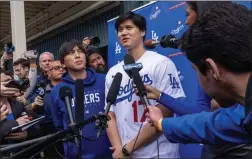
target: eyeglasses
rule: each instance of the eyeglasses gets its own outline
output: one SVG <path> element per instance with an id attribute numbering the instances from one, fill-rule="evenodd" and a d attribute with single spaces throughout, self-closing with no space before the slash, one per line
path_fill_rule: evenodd
<path id="1" fill-rule="evenodd" d="M 50 69 L 51 70 L 56 70 L 57 71 L 61 69 L 63 70 L 66 69 L 62 66 L 55 66 Z"/>

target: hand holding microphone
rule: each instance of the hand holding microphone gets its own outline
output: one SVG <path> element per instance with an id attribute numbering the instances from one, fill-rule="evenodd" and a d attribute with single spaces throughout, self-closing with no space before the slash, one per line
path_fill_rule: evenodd
<path id="1" fill-rule="evenodd" d="M 36 105 L 33 107 L 38 106 L 44 106 L 43 98 L 41 96 L 37 96 L 34 101 L 34 105 Z"/>
<path id="2" fill-rule="evenodd" d="M 161 92 L 155 88 L 150 85 L 145 85 L 145 87 L 147 94 L 147 98 L 149 99 L 158 100 L 160 98 Z M 139 95 L 139 92 L 135 84 L 133 84 L 134 89 L 136 94 Z"/>
<path id="3" fill-rule="evenodd" d="M 45 90 L 46 84 L 45 80 L 41 80 L 39 86 L 39 87 L 36 92 L 38 93 L 38 97 L 37 95 L 35 99 L 34 100 L 34 101 L 31 106 L 32 108 L 33 109 L 34 109 L 38 106 L 44 106 L 43 98 L 45 94 Z"/>
<path id="4" fill-rule="evenodd" d="M 147 112 L 145 116 L 146 116 L 148 122 L 152 124 L 150 125 L 155 127 L 157 131 L 162 131 L 161 128 L 161 123 L 158 122 L 162 122 L 159 120 L 163 118 L 163 115 L 161 111 L 158 107 L 154 106 L 149 106 L 145 109 L 147 109 Z"/>

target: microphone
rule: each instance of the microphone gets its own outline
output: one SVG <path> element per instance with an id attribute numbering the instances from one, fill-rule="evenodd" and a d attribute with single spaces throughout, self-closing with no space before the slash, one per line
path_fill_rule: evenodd
<path id="1" fill-rule="evenodd" d="M 41 80 L 39 86 L 38 90 L 37 91 L 37 92 L 41 98 L 43 98 L 45 94 L 46 81 L 45 80 Z"/>
<path id="2" fill-rule="evenodd" d="M 107 105 L 105 111 L 105 115 L 108 115 L 108 113 L 112 104 L 114 104 L 115 100 L 116 102 L 117 95 L 119 91 L 122 79 L 122 74 L 118 72 L 115 76 L 113 80 L 107 95 L 106 99 Z"/>
<path id="3" fill-rule="evenodd" d="M 118 72 L 115 76 L 113 80 L 107 95 L 106 100 L 107 103 L 104 115 L 107 116 L 110 109 L 111 105 L 113 105 L 116 100 L 118 92 L 119 92 L 120 87 L 122 79 L 122 74 Z M 102 128 L 100 128 L 97 133 L 97 139 L 100 135 L 102 130 Z"/>
<path id="4" fill-rule="evenodd" d="M 153 49 L 157 46 L 160 45 L 160 41 L 152 40 L 154 39 L 148 39 L 150 40 L 146 40 L 144 43 L 145 47 L 148 49 Z"/>
<path id="5" fill-rule="evenodd" d="M 75 102 L 76 100 L 75 107 L 75 116 L 76 122 L 77 124 L 82 122 L 84 119 L 84 87 L 83 80 L 81 79 L 77 79 L 75 82 Z"/>
<path id="6" fill-rule="evenodd" d="M 83 79 L 76 79 L 75 84 L 75 120 L 76 124 L 78 124 L 84 121 L 84 88 Z M 81 151 L 81 139 L 78 143 L 78 153 L 80 157 Z M 78 129 L 78 132 L 81 137 L 82 135 L 82 129 Z"/>
<path id="7" fill-rule="evenodd" d="M 139 94 L 142 100 L 145 105 L 146 106 L 150 105 L 148 98 L 147 100 L 147 95 L 145 87 L 142 81 L 142 79 L 137 68 L 131 67 L 133 68 L 129 71 L 131 75 L 130 78 L 132 78 L 139 92 Z M 132 56 L 128 54 L 127 53 L 124 57 L 124 61 L 125 65 L 131 65 L 135 63 L 135 62 Z"/>
<path id="8" fill-rule="evenodd" d="M 168 47 L 176 49 L 180 47 L 180 40 L 178 39 L 173 35 L 166 35 L 162 37 L 161 37 L 160 41 L 156 41 L 152 39 L 150 39 L 144 42 L 145 47 L 149 49 L 153 49 L 157 46 L 159 45 L 164 48 L 167 48 Z"/>
<path id="9" fill-rule="evenodd" d="M 66 106 L 70 122 L 69 126 L 73 128 L 73 126 L 75 126 L 76 125 L 73 118 L 71 106 L 70 101 L 72 100 L 69 100 L 73 97 L 72 93 L 72 89 L 70 87 L 66 86 L 62 87 L 61 87 L 59 91 L 59 95 L 60 97 L 64 102 Z M 78 146 L 78 140 L 76 136 L 75 139 L 76 146 Z"/>

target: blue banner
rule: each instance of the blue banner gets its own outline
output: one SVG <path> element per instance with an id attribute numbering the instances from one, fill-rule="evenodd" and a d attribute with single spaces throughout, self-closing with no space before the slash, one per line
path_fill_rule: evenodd
<path id="1" fill-rule="evenodd" d="M 186 12 L 185 14 L 186 6 L 186 2 L 165 2 L 161 1 L 159 2 L 153 2 L 134 11 L 136 13 L 143 15 L 146 19 L 147 24 L 146 39 L 144 40 L 151 39 L 158 40 L 163 36 L 168 34 L 172 34 L 177 38 L 181 37 L 183 33 L 187 28 L 185 23 L 186 19 Z M 177 49 L 165 48 L 165 49 L 159 46 L 153 50 L 168 57 L 174 62 L 178 70 L 178 73 L 184 90 L 188 100 L 193 104 L 195 104 L 196 92 L 196 85 L 195 85 L 197 78 L 196 72 L 192 68 L 189 62 L 181 51 Z M 108 21 L 108 66 L 109 68 L 121 61 L 124 57 L 127 51 L 121 46 L 119 41 L 117 37 L 117 33 L 114 26 L 115 22 L 115 19 Z M 180 144 L 180 154 L 181 158 L 199 158 L 201 154 L 202 145 L 198 144 Z M 234 2 L 242 4 L 251 9 L 252 2 L 238 2 Z"/>

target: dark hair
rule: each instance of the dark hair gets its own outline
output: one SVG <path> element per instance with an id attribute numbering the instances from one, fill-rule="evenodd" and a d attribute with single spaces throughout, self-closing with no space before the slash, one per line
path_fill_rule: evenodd
<path id="1" fill-rule="evenodd" d="M 97 53 L 102 56 L 101 52 L 97 49 L 88 49 L 86 52 L 86 57 L 87 65 L 89 63 L 89 59 L 90 55 L 94 54 L 92 53 Z"/>
<path id="2" fill-rule="evenodd" d="M 124 14 L 120 15 L 117 19 L 115 23 L 115 28 L 118 33 L 118 30 L 121 23 L 125 22 L 127 20 L 131 20 L 135 26 L 136 25 L 139 29 L 139 30 L 144 31 L 146 31 L 146 19 L 142 16 L 140 14 L 136 14 L 130 11 L 128 12 L 127 12 Z M 144 38 L 142 39 L 145 39 L 145 35 Z"/>
<path id="3" fill-rule="evenodd" d="M 232 1 L 188 1 L 186 2 L 190 7 L 191 9 L 197 13 L 197 16 L 202 16 L 200 15 L 205 13 L 203 12 L 205 12 L 209 9 L 214 8 L 212 7 L 217 7 L 223 5 L 225 5 L 229 3 L 232 3 Z"/>
<path id="4" fill-rule="evenodd" d="M 59 50 L 60 58 L 61 63 L 64 64 L 64 57 L 68 55 L 72 49 L 76 46 L 80 49 L 85 53 L 85 50 L 81 42 L 75 39 L 73 39 L 68 42 L 64 42 L 61 46 Z"/>
<path id="5" fill-rule="evenodd" d="M 250 72 L 252 64 L 252 13 L 245 7 L 241 5 L 237 4 L 230 3 L 220 6 L 211 8 L 206 12 L 186 31 L 182 37 L 182 50 L 185 51 L 187 58 L 198 67 L 201 73 L 205 74 L 208 68 L 205 62 L 205 58 L 211 58 L 217 63 L 229 70 L 233 72 L 239 73 Z"/>
<path id="6" fill-rule="evenodd" d="M 188 1 L 186 2 L 188 6 L 189 5 L 193 11 L 195 11 L 197 14 L 197 1 Z"/>
<path id="7" fill-rule="evenodd" d="M 23 68 L 28 67 L 29 70 L 30 66 L 30 61 L 28 59 L 20 58 L 16 60 L 13 64 L 13 66 L 17 66 L 17 65 L 21 64 Z"/>

